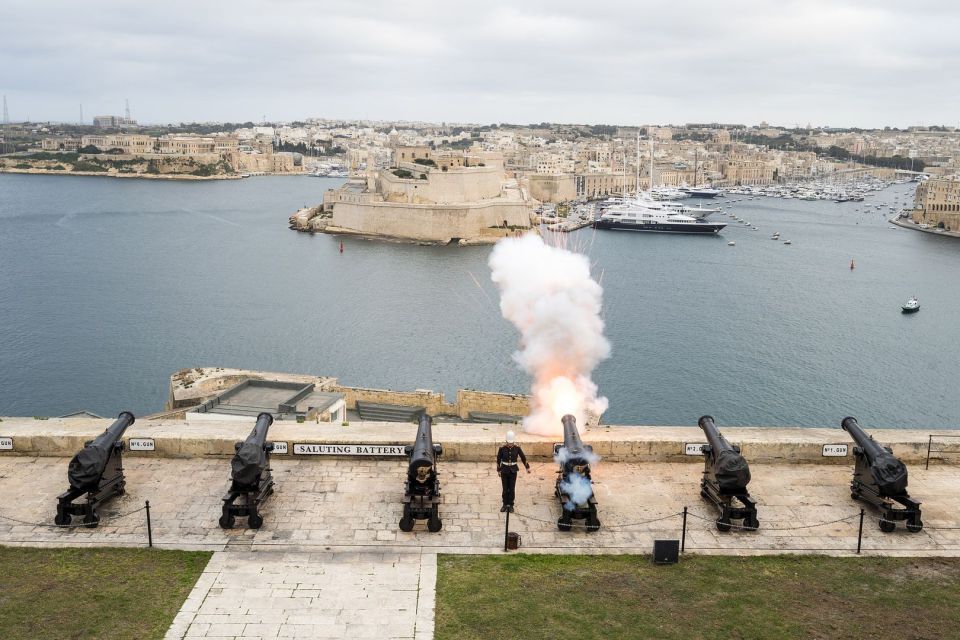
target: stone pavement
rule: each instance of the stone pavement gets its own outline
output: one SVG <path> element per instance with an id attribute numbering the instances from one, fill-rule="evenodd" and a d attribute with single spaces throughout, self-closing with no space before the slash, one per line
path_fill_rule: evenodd
<path id="1" fill-rule="evenodd" d="M 168 459 L 126 458 L 127 494 L 102 506 L 100 527 L 61 529 L 51 526 L 57 495 L 66 488 L 66 458 L 1 457 L 0 466 L 0 544 L 51 544 L 142 545 L 147 538 L 143 511 L 113 519 L 143 506 L 144 499 L 151 502 L 154 544 L 166 548 L 344 551 L 422 551 L 461 553 L 496 553 L 503 549 L 504 514 L 500 513 L 500 485 L 492 463 L 442 463 L 438 466 L 443 494 L 443 531 L 431 535 L 421 522 L 411 534 L 398 531 L 405 466 L 403 460 L 374 460 L 361 458 L 273 459 L 276 493 L 264 504 L 264 527 L 256 531 L 239 527 L 225 532 L 217 526 L 222 496 L 228 486 L 229 459 Z M 859 507 L 849 496 L 851 468 L 831 465 L 752 464 L 751 494 L 759 501 L 760 531 L 719 533 L 714 525 L 715 514 L 699 496 L 700 463 L 600 463 L 593 472 L 602 530 L 589 534 L 578 528 L 568 533 L 558 531 L 555 524 L 560 509 L 553 495 L 556 466 L 552 463 L 533 463 L 533 475 L 520 474 L 516 512 L 511 519 L 511 529 L 522 533 L 524 550 L 534 552 L 650 552 L 654 538 L 680 538 L 682 508 L 688 505 L 687 550 L 716 553 L 807 551 L 850 553 L 856 550 Z M 864 551 L 906 555 L 960 555 L 960 466 L 910 466 L 910 494 L 923 503 L 924 531 L 910 535 L 900 524 L 894 534 L 881 534 L 870 508 L 864 528 Z"/>
<path id="2" fill-rule="evenodd" d="M 287 552 L 270 551 L 216 552 L 166 634 L 166 640 L 186 638 L 329 638 L 428 639 L 433 637 L 434 592 L 436 577 L 436 554 L 414 552 Z"/>
<path id="3" fill-rule="evenodd" d="M 398 531 L 406 462 L 360 458 L 273 459 L 276 493 L 263 505 L 263 528 L 222 530 L 217 523 L 230 469 L 229 459 L 124 458 L 128 493 L 103 506 L 101 526 L 64 529 L 51 526 L 58 494 L 66 488 L 67 458 L 0 457 L 0 544 L 142 546 L 147 542 L 143 500 L 150 500 L 155 545 L 162 548 L 207 549 L 217 552 L 172 625 L 167 637 L 311 637 L 432 638 L 437 553 L 502 553 L 505 515 L 499 512 L 500 486 L 492 463 L 452 462 L 438 465 L 444 498 L 441 510 L 443 531 L 431 535 L 421 522 L 411 534 Z M 593 469 L 602 530 L 559 532 L 555 524 L 560 509 L 553 495 L 556 467 L 553 463 L 533 463 L 533 473 L 519 477 L 517 511 L 511 518 L 511 529 L 522 534 L 522 551 L 537 553 L 650 553 L 654 539 L 680 538 L 683 506 L 689 506 L 686 540 L 687 552 L 738 554 L 794 553 L 855 554 L 860 508 L 849 495 L 850 467 L 830 465 L 752 464 L 751 494 L 759 501 L 759 531 L 719 533 L 714 526 L 715 514 L 698 495 L 702 463 L 600 463 Z M 863 539 L 864 554 L 960 556 L 960 466 L 937 465 L 928 470 L 913 464 L 910 469 L 910 494 L 923 502 L 924 531 L 911 535 L 900 524 L 893 534 L 880 533 L 874 512 L 868 510 Z"/>

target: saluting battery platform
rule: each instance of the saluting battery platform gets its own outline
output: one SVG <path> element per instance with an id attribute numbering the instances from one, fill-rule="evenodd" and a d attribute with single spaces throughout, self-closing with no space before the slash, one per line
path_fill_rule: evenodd
<path id="1" fill-rule="evenodd" d="M 115 496 L 123 495 L 125 491 L 125 478 L 122 465 L 122 453 L 124 449 L 123 435 L 126 429 L 136 421 L 132 413 L 124 411 L 118 417 L 101 435 L 86 443 L 83 449 L 72 458 L 68 466 L 68 480 L 71 488 L 58 496 L 57 512 L 53 522 L 58 525 L 70 525 L 73 515 L 82 515 L 84 524 L 90 527 L 96 527 L 100 520 L 97 508 L 105 501 Z M 86 503 L 77 504 L 72 502 L 87 493 Z"/>
<path id="2" fill-rule="evenodd" d="M 740 453 L 740 448 L 729 443 L 718 430 L 712 416 L 706 415 L 699 419 L 698 424 L 705 434 L 709 444 L 703 447 L 704 469 L 701 484 L 701 496 L 715 505 L 720 510 L 720 515 L 716 522 L 717 529 L 722 532 L 730 531 L 732 520 L 741 519 L 743 528 L 754 530 L 759 527 L 756 503 L 750 496 L 747 487 L 751 478 L 748 463 Z"/>
<path id="3" fill-rule="evenodd" d="M 222 528 L 229 529 L 234 525 L 236 517 L 247 516 L 249 528 L 258 529 L 263 525 L 263 517 L 259 512 L 260 505 L 273 493 L 274 483 L 270 466 L 270 454 L 274 448 L 273 443 L 266 440 L 269 429 L 274 420 L 270 413 L 263 412 L 258 415 L 254 428 L 246 440 L 235 444 L 236 452 L 231 461 L 231 486 L 223 500 L 222 513 L 218 523 Z"/>
<path id="4" fill-rule="evenodd" d="M 557 522 L 558 530 L 570 531 L 573 519 L 584 520 L 587 532 L 595 532 L 601 527 L 597 512 L 597 503 L 592 490 L 590 459 L 594 457 L 592 446 L 582 444 L 574 416 L 566 415 L 561 419 L 564 431 L 564 444 L 554 444 L 554 456 L 559 462 L 559 468 L 555 491 L 561 507 L 561 515 Z"/>
<path id="5" fill-rule="evenodd" d="M 920 503 L 910 498 L 907 491 L 908 475 L 907 469 L 903 462 L 893 455 L 891 449 L 878 443 L 860 427 L 855 417 L 846 417 L 841 422 L 841 427 L 850 434 L 857 444 L 853 449 L 855 460 L 854 475 L 851 484 L 851 497 L 856 500 L 862 499 L 876 506 L 881 512 L 879 527 L 882 531 L 888 533 L 895 530 L 897 521 L 905 521 L 907 530 L 914 533 L 919 532 L 923 526 L 921 516 Z"/>
<path id="6" fill-rule="evenodd" d="M 415 443 L 405 447 L 405 453 L 408 457 L 409 461 L 403 501 L 403 514 L 399 522 L 399 528 L 406 533 L 412 530 L 416 520 L 427 520 L 427 527 L 430 532 L 438 532 L 442 527 L 442 522 L 439 516 L 439 505 L 441 501 L 440 487 L 436 461 L 442 454 L 442 445 L 434 444 L 432 438 L 432 419 L 428 416 L 424 415 L 420 417 Z"/>

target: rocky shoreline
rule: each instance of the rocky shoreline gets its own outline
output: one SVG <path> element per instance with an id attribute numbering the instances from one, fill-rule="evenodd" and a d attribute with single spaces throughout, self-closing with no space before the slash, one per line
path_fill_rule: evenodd
<path id="1" fill-rule="evenodd" d="M 232 180 L 241 179 L 246 176 L 239 174 L 227 174 L 208 176 L 198 176 L 187 174 L 159 174 L 137 173 L 124 173 L 107 171 L 103 172 L 87 171 L 71 171 L 34 168 L 28 169 L 19 169 L 11 167 L 0 167 L 0 173 L 19 174 L 83 176 L 92 176 L 118 178 L 131 178 L 165 180 L 195 180 L 199 181 L 220 180 Z"/>

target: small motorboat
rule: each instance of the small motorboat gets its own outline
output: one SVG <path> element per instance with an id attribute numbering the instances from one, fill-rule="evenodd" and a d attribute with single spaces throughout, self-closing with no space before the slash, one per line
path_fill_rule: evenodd
<path id="1" fill-rule="evenodd" d="M 790 245 L 793 243 L 789 240 L 786 240 L 782 243 L 785 245 Z"/>
<path id="2" fill-rule="evenodd" d="M 731 247 L 736 245 L 736 243 L 735 241 L 731 241 L 727 243 L 729 247 L 730 245 Z"/>
<path id="3" fill-rule="evenodd" d="M 919 311 L 920 307 L 918 299 L 915 297 L 911 297 L 902 307 L 902 313 L 906 314 L 913 313 Z"/>

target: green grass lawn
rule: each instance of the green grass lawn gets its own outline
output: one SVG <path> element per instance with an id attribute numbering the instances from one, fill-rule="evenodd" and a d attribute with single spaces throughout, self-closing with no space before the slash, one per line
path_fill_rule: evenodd
<path id="1" fill-rule="evenodd" d="M 436 610 L 436 640 L 525 638 L 530 639 L 712 638 L 721 639 L 850 638 L 943 639 L 960 637 L 960 559 L 836 558 L 809 556 L 727 557 L 715 556 L 685 556 L 677 566 L 653 566 L 648 556 L 567 556 L 514 554 L 507 556 L 439 556 Z"/>
<path id="2" fill-rule="evenodd" d="M 209 552 L 162 551 L 151 549 L 52 549 L 12 547 L 0 547 L 0 636 L 3 640 L 26 639 L 137 639 L 162 638 L 210 558 Z"/>

